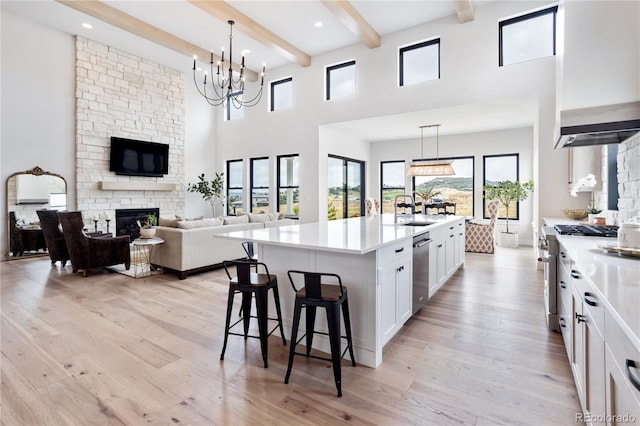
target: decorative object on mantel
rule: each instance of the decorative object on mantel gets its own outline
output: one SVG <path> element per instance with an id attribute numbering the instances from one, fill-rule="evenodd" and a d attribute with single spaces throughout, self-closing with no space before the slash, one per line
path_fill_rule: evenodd
<path id="1" fill-rule="evenodd" d="M 204 173 L 198 176 L 198 182 L 194 184 L 188 183 L 188 192 L 200 193 L 205 201 L 209 202 L 212 206 L 213 210 L 213 216 L 216 217 L 216 206 L 223 206 L 225 201 L 225 197 L 223 193 L 224 189 L 224 173 L 217 173 L 216 171 L 214 180 L 208 181 L 207 180 Z"/>
<path id="2" fill-rule="evenodd" d="M 138 219 L 137 223 L 140 228 L 140 237 L 146 239 L 155 237 L 157 231 L 155 227 L 158 221 L 157 217 L 153 214 L 148 214 L 143 222 Z"/>
<path id="3" fill-rule="evenodd" d="M 456 175 L 451 165 L 453 160 L 439 160 L 439 130 L 440 124 L 432 124 L 430 125 L 426 125 L 420 126 L 421 132 L 421 153 L 420 160 L 412 162 L 407 173 L 407 176 L 447 176 Z M 424 128 L 436 127 L 436 160 L 422 160 L 424 157 L 423 153 L 424 137 Z"/>
<path id="4" fill-rule="evenodd" d="M 210 58 L 210 85 L 214 88 L 212 92 L 207 93 L 207 74 L 205 70 L 202 88 L 198 85 L 196 78 L 196 72 L 198 69 L 196 66 L 197 56 L 194 56 L 193 65 L 193 73 L 194 83 L 198 91 L 212 107 L 221 105 L 225 108 L 232 106 L 237 109 L 254 106 L 260 101 L 262 94 L 266 66 L 264 63 L 260 77 L 260 87 L 258 92 L 253 98 L 246 100 L 245 93 L 245 77 L 244 73 L 245 65 L 245 58 L 243 52 L 239 72 L 234 79 L 233 68 L 234 65 L 232 61 L 233 55 L 232 45 L 233 37 L 233 26 L 235 22 L 229 19 L 228 23 L 230 27 L 229 44 L 229 66 L 225 76 L 225 66 L 224 49 L 222 49 L 221 60 L 217 62 L 217 69 L 214 78 L 214 55 L 212 50 Z"/>
<path id="5" fill-rule="evenodd" d="M 496 185 L 483 185 L 484 197 L 490 200 L 497 199 L 505 206 L 506 212 L 505 216 L 506 226 L 506 231 L 500 231 L 498 234 L 498 245 L 504 247 L 518 247 L 518 236 L 517 232 L 510 232 L 508 224 L 509 220 L 509 207 L 512 202 L 518 202 L 526 200 L 530 193 L 534 191 L 534 183 L 532 179 L 527 182 L 515 182 L 507 180 L 498 182 Z"/>
<path id="6" fill-rule="evenodd" d="M 570 192 L 571 196 L 576 197 L 578 192 L 587 188 L 591 189 L 591 204 L 587 208 L 587 214 L 577 220 L 583 219 L 588 216 L 588 222 L 593 225 L 595 222 L 596 215 L 601 213 L 603 211 L 597 207 L 595 201 L 595 194 L 593 188 L 597 185 L 597 181 L 592 173 L 588 173 L 585 177 L 578 179 L 578 180 Z"/>

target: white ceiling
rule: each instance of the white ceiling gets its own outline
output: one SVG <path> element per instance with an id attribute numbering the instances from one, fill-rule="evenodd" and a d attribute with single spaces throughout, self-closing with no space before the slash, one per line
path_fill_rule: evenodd
<path id="1" fill-rule="evenodd" d="M 332 125 L 338 129 L 370 141 L 410 139 L 420 136 L 418 126 L 435 122 L 442 123 L 441 134 L 464 133 L 503 128 L 531 126 L 534 115 L 532 99 L 513 99 L 480 105 L 468 105 L 407 114 Z M 330 10 L 318 0 L 279 1 L 275 0 L 235 0 L 226 2 L 242 13 L 312 57 L 319 54 L 361 42 L 359 37 L 346 28 Z M 70 34 L 77 34 L 162 64 L 187 72 L 191 71 L 192 59 L 185 54 L 179 53 L 105 23 L 52 0 L 1 0 L 1 9 Z M 211 16 L 185 0 L 105 0 L 109 5 L 198 46 L 219 53 L 223 45 L 228 53 L 229 27 L 227 23 Z M 378 0 L 374 1 L 351 0 L 351 4 L 374 29 L 381 36 L 457 13 L 453 0 L 401 1 Z M 274 50 L 234 29 L 234 53 L 249 49 L 246 62 L 248 67 L 258 71 L 264 62 L 270 69 L 290 62 Z M 493 0 L 473 0 L 474 8 Z M 322 21 L 324 26 L 318 29 L 314 26 L 315 21 Z M 84 22 L 92 23 L 93 29 L 82 28 Z"/>

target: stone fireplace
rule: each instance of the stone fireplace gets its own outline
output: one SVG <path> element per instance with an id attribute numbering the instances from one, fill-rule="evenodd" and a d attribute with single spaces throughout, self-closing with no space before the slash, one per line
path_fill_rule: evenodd
<path id="1" fill-rule="evenodd" d="M 139 227 L 137 223 L 137 220 L 144 221 L 149 214 L 153 214 L 159 219 L 159 208 L 137 208 L 135 209 L 116 209 L 115 214 L 116 236 L 128 235 L 130 238 L 130 242 L 140 237 Z"/>

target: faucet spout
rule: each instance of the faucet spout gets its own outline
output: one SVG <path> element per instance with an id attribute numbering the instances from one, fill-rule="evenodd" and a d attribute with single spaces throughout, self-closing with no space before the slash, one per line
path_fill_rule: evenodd
<path id="1" fill-rule="evenodd" d="M 397 195 L 394 199 L 394 223 L 398 223 L 398 218 L 403 215 L 407 215 L 406 210 L 408 208 L 412 209 L 410 215 L 415 215 L 415 201 L 414 197 L 408 194 L 403 194 L 401 195 Z M 404 209 L 400 212 L 397 212 L 399 208 Z M 407 203 L 407 198 L 411 202 Z M 402 200 L 402 202 L 398 202 L 398 200 Z"/>

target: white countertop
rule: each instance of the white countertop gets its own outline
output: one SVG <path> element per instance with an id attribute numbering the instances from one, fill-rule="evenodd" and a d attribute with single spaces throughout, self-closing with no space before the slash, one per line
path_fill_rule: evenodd
<path id="1" fill-rule="evenodd" d="M 426 215 L 417 214 L 404 216 L 399 219 L 399 223 L 394 223 L 394 214 L 383 214 L 372 217 L 362 217 L 330 221 L 276 227 L 232 232 L 214 235 L 218 238 L 249 240 L 265 244 L 288 246 L 295 246 L 301 248 L 355 254 L 364 254 L 378 249 L 394 242 L 427 232 L 451 222 L 462 219 L 460 216 Z M 401 225 L 405 222 L 434 223 L 426 226 L 413 226 Z"/>
<path id="2" fill-rule="evenodd" d="M 568 251 L 571 258 L 575 261 L 576 267 L 589 282 L 600 292 L 600 296 L 614 314 L 638 351 L 640 351 L 640 258 L 621 256 L 614 253 L 608 253 L 599 247 L 603 245 L 616 245 L 616 238 L 606 238 L 558 235 L 558 240 Z"/>

